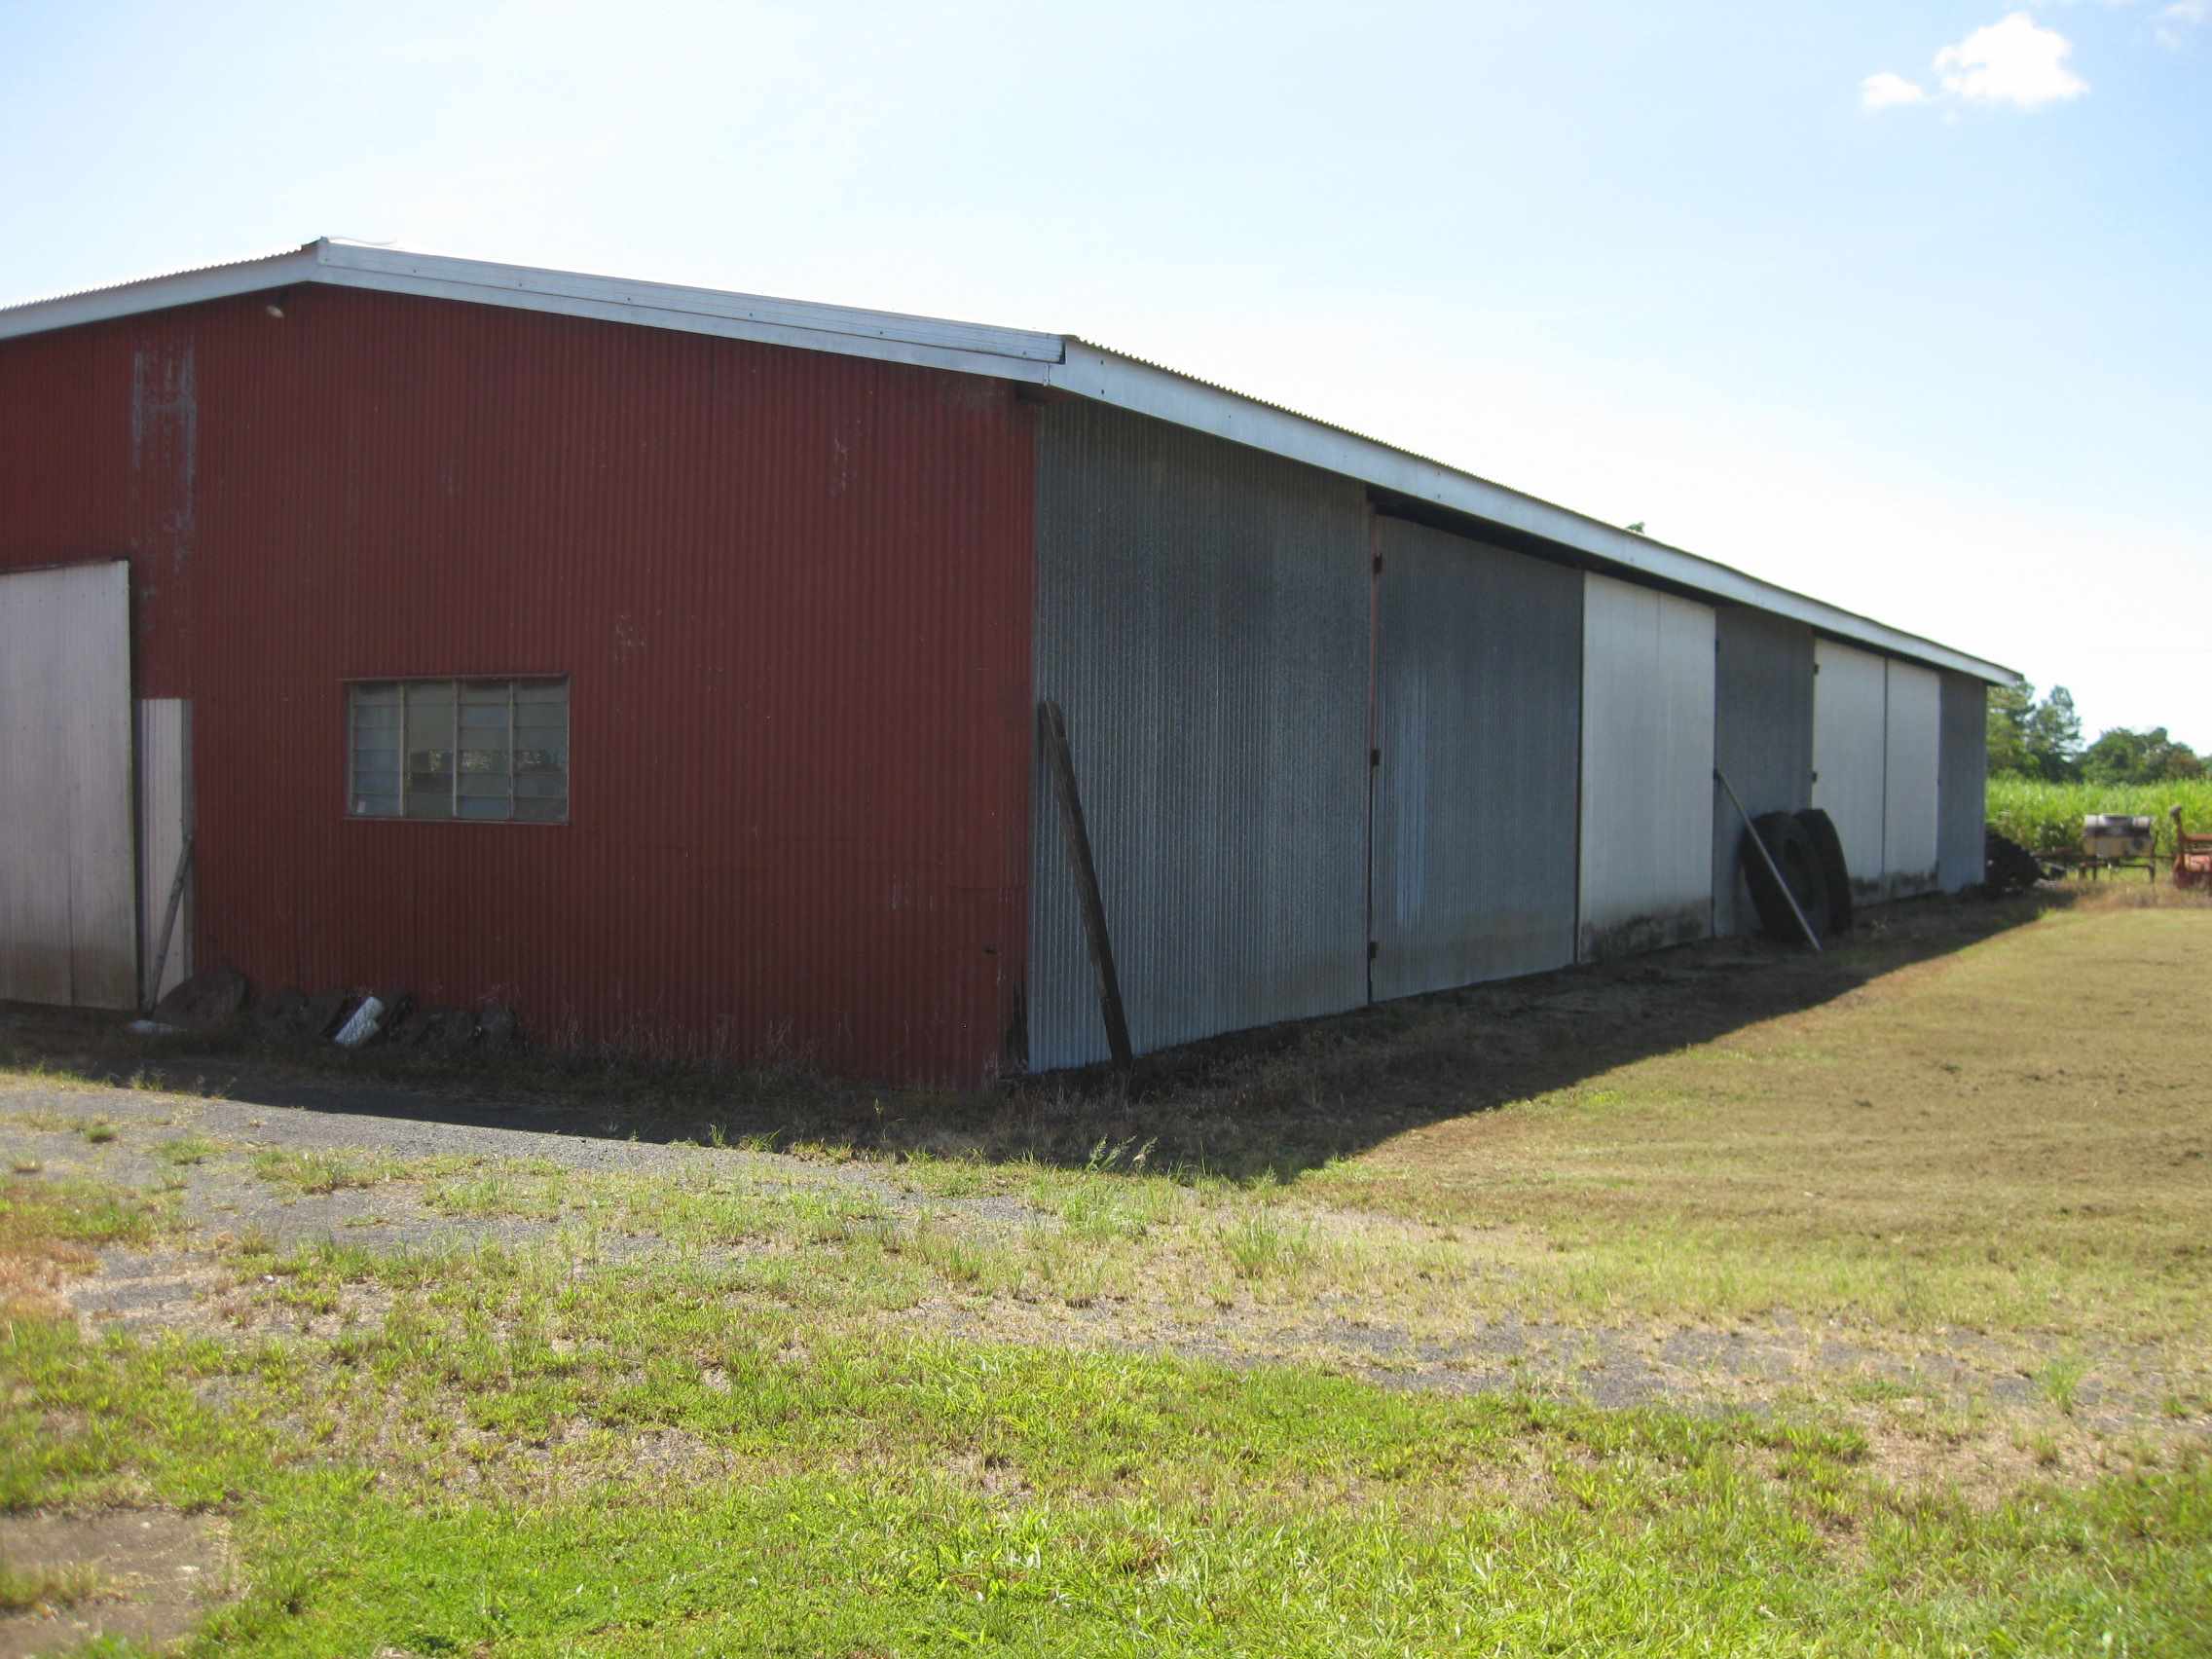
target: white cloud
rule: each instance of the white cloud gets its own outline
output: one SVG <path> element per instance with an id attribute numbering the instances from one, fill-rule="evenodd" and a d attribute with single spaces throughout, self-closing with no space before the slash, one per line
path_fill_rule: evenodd
<path id="1" fill-rule="evenodd" d="M 1861 85 L 1861 105 L 1863 110 L 1874 112 L 1894 107 L 1927 102 L 1929 94 L 1921 86 L 1893 72 L 1884 71 L 1865 76 Z"/>
<path id="2" fill-rule="evenodd" d="M 2006 104 L 2028 111 L 2081 96 L 2089 87 L 2066 65 L 2072 44 L 2056 30 L 2040 27 L 2026 12 L 2016 12 L 1939 51 L 1934 59 L 1944 92 L 1972 103 Z M 2203 0 L 2177 0 L 2177 4 L 2201 6 Z"/>
<path id="3" fill-rule="evenodd" d="M 2158 11 L 2154 26 L 2157 39 L 2166 47 L 2178 49 L 2184 45 L 2194 30 L 2205 23 L 2212 11 L 2206 0 L 2175 0 Z"/>

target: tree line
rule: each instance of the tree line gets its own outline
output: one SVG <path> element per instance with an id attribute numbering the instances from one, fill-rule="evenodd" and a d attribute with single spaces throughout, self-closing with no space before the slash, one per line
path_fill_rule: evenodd
<path id="1" fill-rule="evenodd" d="M 1992 775 L 2009 774 L 2054 782 L 2085 782 L 2099 784 L 2148 784 L 2206 777 L 2206 762 L 2187 744 L 2171 738 L 2163 725 L 2145 732 L 2115 726 L 2084 746 L 2081 722 L 2068 688 L 2058 684 L 2039 701 L 2032 685 L 2009 686 L 1991 686 L 1988 701 L 1988 768 Z"/>

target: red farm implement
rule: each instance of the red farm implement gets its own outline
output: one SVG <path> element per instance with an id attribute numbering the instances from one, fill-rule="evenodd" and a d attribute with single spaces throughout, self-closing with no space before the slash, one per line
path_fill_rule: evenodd
<path id="1" fill-rule="evenodd" d="M 2170 810 L 2175 831 L 2175 854 L 2172 872 L 2176 888 L 2212 888 L 2212 833 L 2194 834 L 2184 830 L 2181 805 L 2176 804 Z"/>

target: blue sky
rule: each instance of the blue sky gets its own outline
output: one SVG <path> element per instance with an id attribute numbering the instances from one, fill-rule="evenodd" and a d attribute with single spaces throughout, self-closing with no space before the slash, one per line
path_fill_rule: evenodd
<path id="1" fill-rule="evenodd" d="M 2076 0 L 2070 4 L 1249 6 L 838 6 L 29 5 L 0 2 L 0 301 L 292 246 L 317 234 L 1076 332 L 1316 414 L 1980 653 L 2074 690 L 2088 728 L 2159 723 L 2212 750 L 2212 23 L 2205 0 Z"/>

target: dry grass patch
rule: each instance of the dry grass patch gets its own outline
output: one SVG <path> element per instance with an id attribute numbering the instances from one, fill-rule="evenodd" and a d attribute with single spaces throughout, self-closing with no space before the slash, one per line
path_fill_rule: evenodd
<path id="1" fill-rule="evenodd" d="M 174 1204 L 162 1195 L 136 1194 L 93 1183 L 17 1176 L 0 1185 L 0 1314 L 52 1314 L 58 1309 L 57 1292 L 72 1277 L 92 1271 L 97 1264 L 96 1248 L 109 1244 L 148 1244 L 171 1224 Z"/>
<path id="2" fill-rule="evenodd" d="M 2170 987 L 2212 975 L 2212 932 L 2194 910 L 2106 908 L 2058 914 L 1943 960 L 1877 978 L 1834 1002 L 1596 1075 L 1581 1084 L 1490 1113 L 1424 1125 L 1301 1182 L 1337 1204 L 1516 1229 L 1533 1247 L 1507 1253 L 1522 1285 L 1577 1317 L 1641 1314 L 1760 1318 L 1782 1310 L 1927 1332 L 1949 1326 L 2202 1346 L 2212 1327 L 2212 1030 Z"/>

